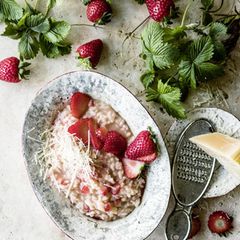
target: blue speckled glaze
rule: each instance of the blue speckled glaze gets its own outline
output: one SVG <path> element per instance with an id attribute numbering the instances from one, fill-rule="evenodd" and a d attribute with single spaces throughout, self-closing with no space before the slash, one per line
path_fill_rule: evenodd
<path id="1" fill-rule="evenodd" d="M 29 177 L 37 197 L 44 208 L 61 230 L 62 230 L 70 237 L 75 240 L 85 239 L 90 240 L 138 240 L 145 239 L 157 226 L 161 220 L 167 208 L 170 194 L 171 183 L 170 172 L 170 166 L 168 154 L 160 132 L 154 121 L 146 110 L 132 94 L 120 84 L 105 76 L 92 72 L 72 72 L 59 77 L 50 83 L 43 89 L 38 94 L 33 101 L 26 115 L 23 131 L 22 142 L 23 140 L 23 152 Z M 84 92 L 111 105 L 127 122 L 131 129 L 134 135 L 150 126 L 156 134 L 159 140 L 161 150 L 161 154 L 155 162 L 151 164 L 147 176 L 147 181 L 141 205 L 125 218 L 111 222 L 105 222 L 92 219 L 80 214 L 78 210 L 71 206 L 68 199 L 51 187 L 48 182 L 44 182 L 39 172 L 39 166 L 34 160 L 34 156 L 37 150 L 40 146 L 39 137 L 43 131 L 49 127 L 54 119 L 59 108 L 62 104 L 67 102 L 72 93 L 78 91 Z"/>

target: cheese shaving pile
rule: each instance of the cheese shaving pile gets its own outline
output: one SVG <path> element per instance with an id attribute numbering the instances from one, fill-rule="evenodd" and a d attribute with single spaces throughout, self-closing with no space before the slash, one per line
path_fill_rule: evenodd
<path id="1" fill-rule="evenodd" d="M 70 179 L 70 183 L 66 193 L 67 198 L 74 184 L 75 180 L 78 176 L 82 178 L 87 182 L 91 182 L 91 177 L 93 177 L 95 168 L 94 166 L 94 162 L 97 156 L 97 152 L 90 150 L 90 134 L 88 131 L 88 142 L 87 146 L 79 139 L 68 133 L 67 127 L 59 126 L 55 125 L 54 128 L 45 131 L 41 136 L 42 140 L 42 148 L 37 152 L 35 160 L 40 164 L 41 168 L 41 174 L 45 180 L 48 175 L 54 180 L 55 184 L 60 192 L 60 186 L 57 180 L 54 175 L 54 171 L 64 172 L 65 176 L 61 176 L 66 179 Z"/>

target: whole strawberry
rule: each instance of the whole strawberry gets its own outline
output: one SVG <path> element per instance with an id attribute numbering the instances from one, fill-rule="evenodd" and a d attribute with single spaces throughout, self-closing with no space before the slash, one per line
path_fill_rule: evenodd
<path id="1" fill-rule="evenodd" d="M 0 80 L 5 81 L 11 83 L 17 83 L 19 82 L 28 75 L 29 75 L 29 70 L 24 70 L 24 67 L 26 67 L 30 65 L 29 63 L 20 63 L 20 61 L 18 58 L 14 57 L 10 57 L 5 59 L 4 58 L 1 62 L 0 60 Z"/>
<path id="2" fill-rule="evenodd" d="M 146 4 L 151 18 L 154 20 L 158 22 L 162 21 L 163 18 L 168 16 L 170 12 L 170 9 L 174 4 L 173 0 L 146 0 Z"/>
<path id="3" fill-rule="evenodd" d="M 84 66 L 86 69 L 95 68 L 99 62 L 103 48 L 103 43 L 100 39 L 96 39 L 86 43 L 78 47 L 77 51 L 79 54 L 79 55 L 78 59 L 80 60 L 80 64 Z"/>
<path id="4" fill-rule="evenodd" d="M 209 216 L 208 225 L 209 228 L 212 233 L 216 233 L 220 235 L 221 236 L 226 236 L 227 233 L 233 228 L 232 224 L 233 220 L 233 218 L 231 217 L 226 213 L 222 211 L 215 211 Z"/>
<path id="5" fill-rule="evenodd" d="M 89 20 L 90 21 L 96 24 L 103 25 L 111 21 L 112 11 L 111 5 L 105 0 L 92 0 L 87 6 L 87 17 Z"/>
<path id="6" fill-rule="evenodd" d="M 150 131 L 145 130 L 145 131 L 140 132 L 135 139 L 128 147 L 125 153 L 125 156 L 130 159 L 132 160 L 136 160 L 145 162 L 149 163 L 155 160 L 157 156 L 157 147 L 150 132 Z"/>
<path id="7" fill-rule="evenodd" d="M 123 156 L 127 146 L 127 142 L 125 138 L 119 133 L 115 131 L 109 131 L 106 136 L 103 149 L 106 152 L 111 153 L 118 157 L 122 157 Z"/>

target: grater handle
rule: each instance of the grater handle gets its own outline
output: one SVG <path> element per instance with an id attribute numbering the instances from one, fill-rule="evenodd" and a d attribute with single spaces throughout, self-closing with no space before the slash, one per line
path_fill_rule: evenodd
<path id="1" fill-rule="evenodd" d="M 191 218 L 189 213 L 190 212 L 183 209 L 177 210 L 177 208 L 176 207 L 169 217 L 167 222 L 166 229 L 166 239 L 169 240 L 187 240 L 191 230 Z"/>

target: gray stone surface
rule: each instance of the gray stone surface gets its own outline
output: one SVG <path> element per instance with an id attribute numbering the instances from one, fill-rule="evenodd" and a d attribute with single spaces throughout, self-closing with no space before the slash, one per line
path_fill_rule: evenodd
<path id="1" fill-rule="evenodd" d="M 34 195 L 29 182 L 22 157 L 21 148 L 21 135 L 24 116 L 34 96 L 47 82 L 60 75 L 70 71 L 82 69 L 76 66 L 75 49 L 81 43 L 96 38 L 102 38 L 105 44 L 105 48 L 101 62 L 97 70 L 124 84 L 148 109 L 159 125 L 164 136 L 174 120 L 161 111 L 159 105 L 145 102 L 143 92 L 143 88 L 139 80 L 139 76 L 144 68 L 142 60 L 138 57 L 141 47 L 138 38 L 133 38 L 125 43 L 123 51 L 121 45 L 126 33 L 130 32 L 137 25 L 148 15 L 145 6 L 139 6 L 132 0 L 113 1 L 114 15 L 112 23 L 107 25 L 104 30 L 84 27 L 76 27 L 72 30 L 70 38 L 73 43 L 73 50 L 71 54 L 54 60 L 46 59 L 40 54 L 33 62 L 31 68 L 32 74 L 30 80 L 15 85 L 0 82 L 0 159 L 0 240 L 64 240 L 68 239 L 54 224 L 46 214 Z M 240 61 L 240 46 L 239 43 L 227 64 L 225 76 L 215 81 L 200 87 L 197 92 L 192 92 L 186 103 L 190 109 L 200 106 L 210 106 L 223 108 L 240 118 L 240 100 L 239 87 L 240 75 L 238 68 Z M 234 216 L 235 235 L 230 235 L 228 239 L 235 240 L 239 233 L 239 222 L 240 216 L 237 210 L 240 206 L 239 200 L 240 192 L 239 187 L 224 197 L 203 201 L 202 219 L 205 219 L 201 233 L 195 240 L 216 239 L 221 239 L 209 233 L 206 224 L 206 219 L 210 211 L 217 209 L 224 209 Z M 88 23 L 85 16 L 85 9 L 79 0 L 59 0 L 59 5 L 54 11 L 55 16 L 62 17 L 72 23 Z M 11 56 L 17 56 L 17 42 L 0 36 L 0 59 Z M 164 240 L 163 232 L 165 219 L 148 240 Z M 227 13 L 234 0 L 225 1 L 225 10 Z M 192 19 L 196 13 L 194 7 L 191 11 Z M 187 1 L 179 1 L 178 4 L 185 5 Z M 1 23 L 0 29 L 1 33 L 4 27 Z M 171 200 L 169 212 L 173 204 Z M 138 31 L 135 36 L 140 36 Z"/>

